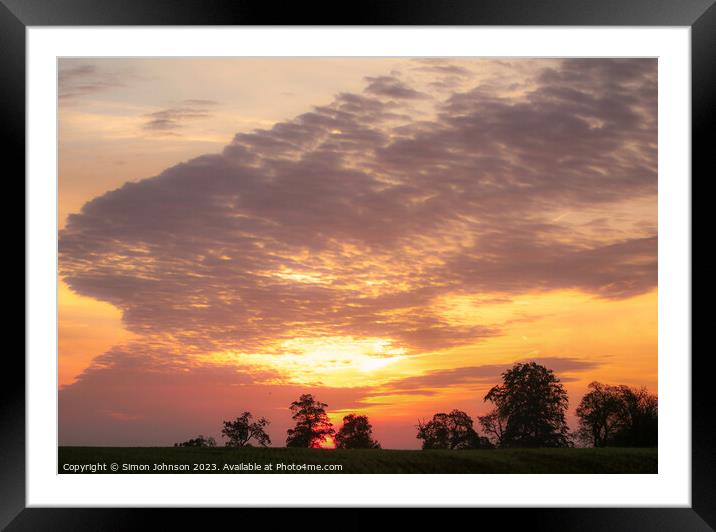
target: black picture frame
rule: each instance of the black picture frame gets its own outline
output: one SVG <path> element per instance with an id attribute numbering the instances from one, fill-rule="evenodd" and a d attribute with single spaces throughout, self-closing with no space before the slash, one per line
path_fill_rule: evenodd
<path id="1" fill-rule="evenodd" d="M 535 0 L 362 0 L 349 9 L 336 3 L 221 0 L 0 0 L 0 97 L 5 160 L 14 162 L 15 171 L 4 176 L 25 175 L 25 31 L 27 26 L 176 25 L 353 25 L 650 26 L 687 26 L 691 28 L 692 120 L 692 174 L 713 175 L 714 150 L 709 139 L 714 138 L 714 117 L 716 106 L 716 7 L 713 0 Z M 712 530 L 716 525 L 716 464 L 709 395 L 711 383 L 707 357 L 702 353 L 692 358 L 692 508 L 536 509 L 481 509 L 475 518 L 485 527 L 488 521 L 499 521 L 501 528 L 528 519 L 530 529 L 629 530 Z M 0 393 L 0 526 L 12 530 L 104 530 L 142 529 L 148 518 L 161 511 L 162 528 L 209 525 L 207 510 L 109 509 L 31 509 L 25 507 L 25 363 L 18 350 L 7 349 L 4 363 L 5 377 Z M 374 510 L 353 510 L 341 519 L 347 528 L 364 528 L 379 519 Z M 424 511 L 411 510 L 402 523 L 405 528 L 424 520 Z M 286 517 L 286 510 L 271 510 L 271 528 Z M 244 510 L 243 520 L 260 510 Z M 232 510 L 211 510 L 224 514 Z M 316 519 L 326 519 L 323 511 Z"/>

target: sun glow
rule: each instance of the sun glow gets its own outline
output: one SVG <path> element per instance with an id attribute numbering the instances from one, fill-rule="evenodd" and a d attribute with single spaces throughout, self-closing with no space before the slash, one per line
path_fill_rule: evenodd
<path id="1" fill-rule="evenodd" d="M 335 441 L 333 437 L 331 436 L 327 436 L 324 441 L 321 442 L 318 447 L 322 449 L 335 449 L 336 447 Z"/>
<path id="2" fill-rule="evenodd" d="M 356 338 L 349 336 L 335 336 L 314 338 L 308 337 L 297 338 L 281 342 L 269 353 L 242 353 L 230 352 L 216 353 L 210 358 L 214 362 L 220 364 L 250 365 L 258 368 L 275 370 L 291 382 L 305 384 L 314 384 L 318 382 L 329 386 L 352 387 L 386 381 L 389 375 L 378 375 L 382 370 L 403 359 L 406 352 L 405 348 L 394 347 L 391 340 L 382 338 Z"/>
<path id="3" fill-rule="evenodd" d="M 368 372 L 376 370 L 381 369 L 391 364 L 396 362 L 402 358 L 400 355 L 388 358 L 370 358 L 362 362 L 360 368 L 363 372 Z"/>

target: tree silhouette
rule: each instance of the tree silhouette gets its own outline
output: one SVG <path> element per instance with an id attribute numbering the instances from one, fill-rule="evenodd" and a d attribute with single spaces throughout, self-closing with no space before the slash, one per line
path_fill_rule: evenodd
<path id="1" fill-rule="evenodd" d="M 589 392 L 585 394 L 576 410 L 579 421 L 579 427 L 577 431 L 577 436 L 582 442 L 590 444 L 595 447 L 604 447 L 608 445 L 612 445 L 615 434 L 620 430 L 625 405 L 619 387 L 606 385 L 598 382 L 593 382 L 588 385 Z"/>
<path id="2" fill-rule="evenodd" d="M 496 408 L 489 413 L 483 416 L 479 416 L 478 419 L 484 433 L 488 435 L 488 437 L 494 445 L 499 446 L 502 444 L 506 426 L 506 419 L 502 417 Z"/>
<path id="3" fill-rule="evenodd" d="M 349 414 L 343 418 L 343 425 L 337 433 L 335 437 L 336 447 L 344 449 L 361 448 L 367 448 L 380 449 L 380 444 L 372 438 L 372 427 L 368 420 L 367 416 L 361 415 Z"/>
<path id="4" fill-rule="evenodd" d="M 443 413 L 436 413 L 430 421 L 419 421 L 417 426 L 418 430 L 416 438 L 423 440 L 422 449 L 447 449 L 449 445 L 449 439 L 447 425 L 447 414 Z"/>
<path id="5" fill-rule="evenodd" d="M 656 395 L 650 394 L 645 388 L 635 389 L 622 385 L 618 387 L 622 405 L 619 417 L 619 427 L 614 436 L 614 445 L 636 447 L 652 447 L 658 444 L 658 399 Z"/>
<path id="6" fill-rule="evenodd" d="M 469 415 L 459 410 L 453 410 L 449 414 L 438 413 L 433 416 L 432 420 L 419 422 L 417 438 L 423 440 L 422 449 L 473 449 L 492 446 L 487 438 L 479 437 L 473 426 L 473 422 Z"/>
<path id="7" fill-rule="evenodd" d="M 563 447 L 571 445 L 565 414 L 568 404 L 567 394 L 559 380 L 551 370 L 534 362 L 516 364 L 502 374 L 503 384 L 494 386 L 483 400 L 494 402 L 499 419 L 505 419 L 505 428 L 501 440 L 501 446 L 526 447 Z"/>
<path id="8" fill-rule="evenodd" d="M 265 431 L 265 427 L 271 423 L 266 418 L 262 417 L 254 422 L 251 412 L 245 412 L 233 421 L 223 421 L 224 427 L 222 430 L 222 435 L 227 438 L 226 447 L 243 447 L 250 444 L 248 443 L 252 438 L 260 445 L 265 447 L 271 444 L 270 438 Z"/>
<path id="9" fill-rule="evenodd" d="M 643 447 L 656 446 L 658 439 L 658 401 L 656 396 L 648 393 L 645 388 L 633 389 L 624 385 L 612 386 L 593 381 L 589 386 L 590 391 L 583 397 L 576 411 L 579 421 L 578 438 L 585 443 L 598 447 L 611 446 L 638 446 Z"/>
<path id="10" fill-rule="evenodd" d="M 174 443 L 174 447 L 216 447 L 216 440 L 212 437 L 205 438 L 203 435 L 199 435 L 197 438 L 178 443 Z"/>
<path id="11" fill-rule="evenodd" d="M 288 436 L 286 442 L 286 447 L 318 448 L 329 436 L 333 436 L 335 432 L 329 419 L 325 411 L 327 404 L 318 401 L 310 394 L 302 394 L 298 400 L 293 402 L 289 407 L 292 413 L 292 418 L 296 423 L 295 427 L 287 431 Z"/>

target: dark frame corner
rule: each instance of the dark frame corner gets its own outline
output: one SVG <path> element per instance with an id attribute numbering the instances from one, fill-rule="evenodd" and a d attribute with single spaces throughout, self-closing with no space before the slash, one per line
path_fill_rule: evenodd
<path id="1" fill-rule="evenodd" d="M 388 1 L 364 0 L 350 13 L 316 3 L 295 2 L 278 5 L 267 1 L 239 0 L 0 0 L 0 101 L 3 107 L 0 128 L 5 129 L 5 155 L 16 163 L 14 175 L 25 174 L 25 31 L 27 26 L 136 25 L 482 25 L 687 26 L 692 30 L 692 174 L 713 174 L 715 155 L 710 141 L 714 136 L 714 118 L 716 106 L 716 7 L 713 0 L 553 0 L 538 3 L 531 0 L 456 0 L 446 3 L 435 0 Z M 713 433 L 708 389 L 712 385 L 704 354 L 692 358 L 692 508 L 568 509 L 480 510 L 479 521 L 498 521 L 503 525 L 530 518 L 530 529 L 637 530 L 716 530 L 716 443 Z M 6 358 L 8 376 L 0 389 L 0 425 L 4 436 L 0 449 L 0 528 L 11 530 L 44 530 L 48 529 L 97 530 L 106 528 L 119 529 L 142 527 L 149 512 L 161 512 L 167 528 L 172 520 L 183 526 L 207 525 L 207 510 L 166 512 L 161 510 L 96 509 L 30 509 L 25 507 L 25 408 L 24 359 L 12 352 Z M 354 528 L 374 522 L 376 510 L 351 510 L 350 523 Z M 424 511 L 411 511 L 407 519 L 417 524 L 424 519 Z M 272 511 L 272 524 L 286 515 L 286 510 Z"/>

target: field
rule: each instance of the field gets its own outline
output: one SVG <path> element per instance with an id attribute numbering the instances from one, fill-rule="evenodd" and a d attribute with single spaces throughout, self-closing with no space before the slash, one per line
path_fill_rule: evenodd
<path id="1" fill-rule="evenodd" d="M 626 448 L 515 449 L 449 451 L 391 450 L 344 450 L 265 448 L 224 448 L 98 447 L 59 447 L 59 473 L 258 473 L 320 473 L 325 474 L 348 473 L 354 474 L 373 473 L 579 473 L 657 473 L 657 449 Z"/>

